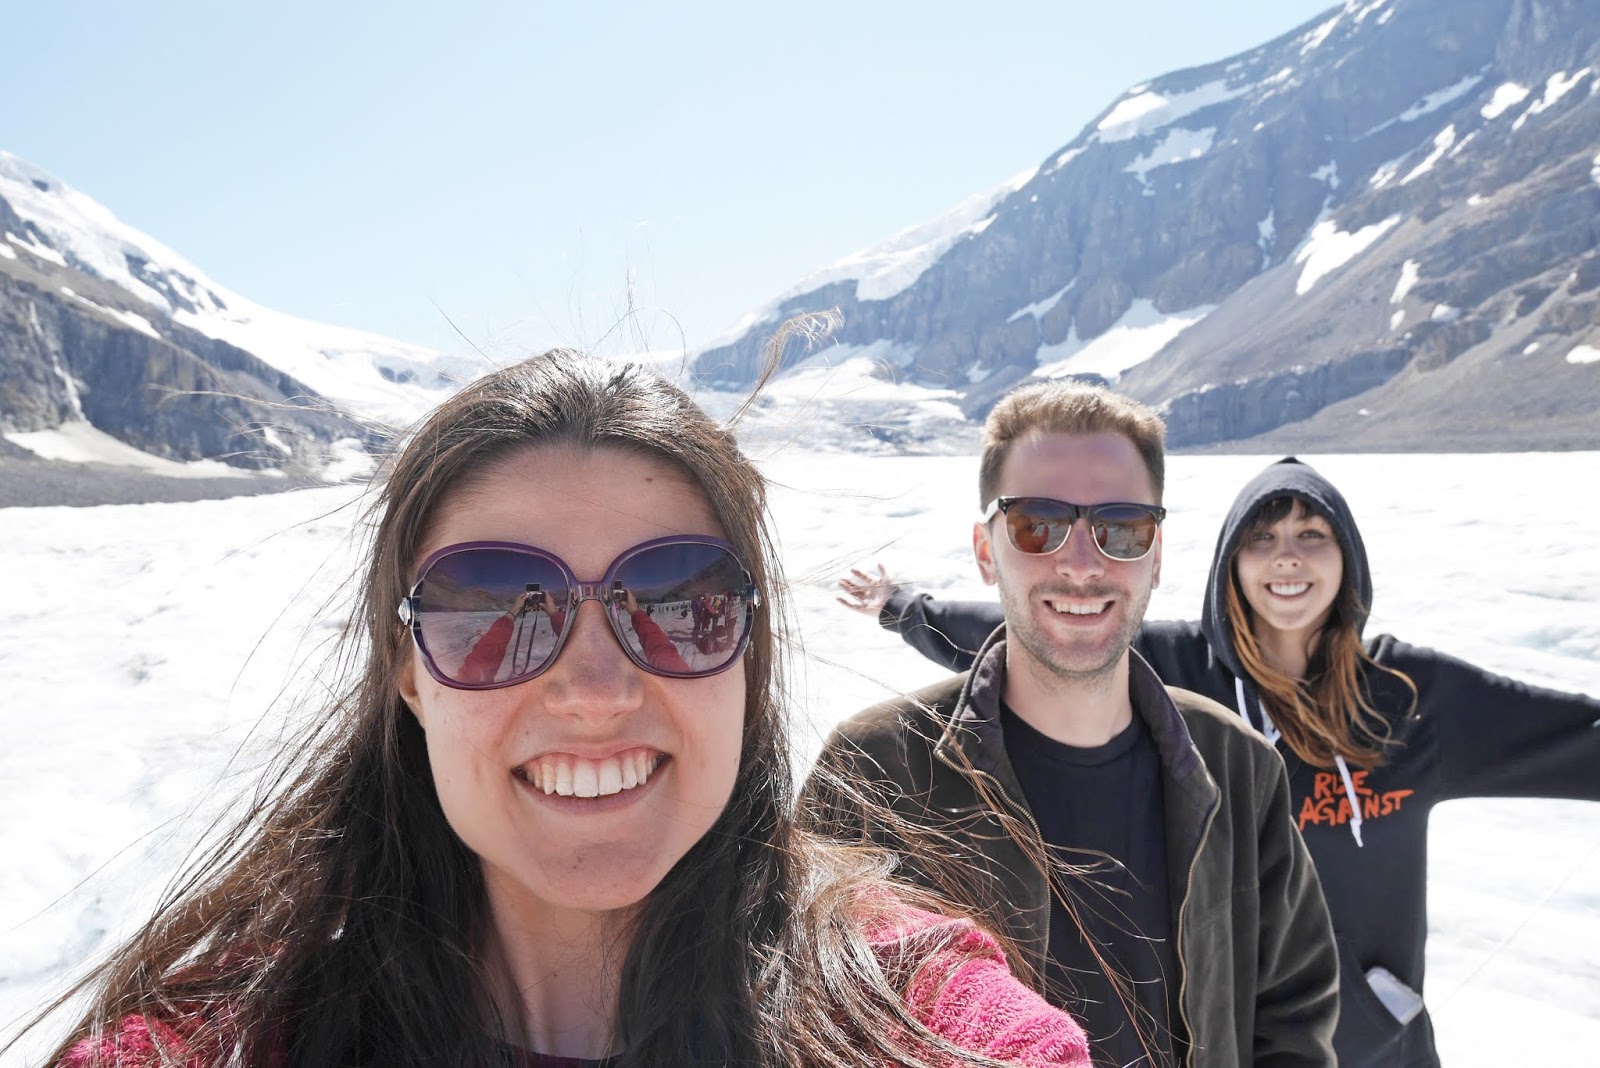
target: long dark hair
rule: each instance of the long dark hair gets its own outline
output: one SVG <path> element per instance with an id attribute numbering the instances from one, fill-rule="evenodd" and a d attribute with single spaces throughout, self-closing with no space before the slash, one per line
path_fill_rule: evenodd
<path id="1" fill-rule="evenodd" d="M 631 450 L 676 466 L 698 485 L 768 601 L 755 620 L 749 651 L 741 767 L 721 818 L 643 901 L 623 969 L 617 1026 L 621 1066 L 693 1063 L 755 1065 L 918 1063 L 932 1051 L 975 1064 L 997 1063 L 953 1049 L 917 1023 L 899 996 L 910 977 L 882 964 L 863 934 L 874 910 L 892 907 L 885 859 L 817 839 L 796 827 L 779 652 L 783 585 L 765 518 L 765 483 L 728 431 L 708 418 L 682 391 L 646 369 L 557 350 L 485 376 L 443 404 L 399 447 L 372 507 L 374 530 L 370 556 L 345 639 L 354 681 L 285 760 L 239 821 L 171 887 L 153 919 L 52 1009 L 85 992 L 90 1006 L 54 1060 L 85 1037 L 98 1042 L 130 1015 L 175 1028 L 182 1041 L 162 1055 L 250 1065 L 489 1065 L 506 1061 L 476 950 L 486 912 L 479 863 L 447 825 L 434 788 L 422 732 L 397 695 L 396 680 L 410 650 L 394 609 L 410 585 L 418 549 L 441 503 L 510 453 L 539 443 Z"/>
<path id="2" fill-rule="evenodd" d="M 1332 767 L 1339 757 L 1361 768 L 1381 767 L 1386 748 L 1392 743 L 1389 722 L 1373 705 L 1368 683 L 1369 671 L 1391 675 L 1410 690 L 1410 707 L 1415 708 L 1417 693 L 1414 682 L 1404 673 L 1376 663 L 1365 652 L 1358 622 L 1366 618 L 1369 606 L 1361 605 L 1347 566 L 1325 624 L 1312 641 L 1305 679 L 1297 679 L 1269 665 L 1253 632 L 1253 617 L 1238 578 L 1236 549 L 1225 590 L 1225 607 L 1236 653 L 1285 742 L 1305 762 L 1317 767 Z M 1333 524 L 1332 518 L 1313 503 L 1291 495 L 1268 499 L 1248 518 L 1241 546 L 1292 513 L 1297 504 Z"/>

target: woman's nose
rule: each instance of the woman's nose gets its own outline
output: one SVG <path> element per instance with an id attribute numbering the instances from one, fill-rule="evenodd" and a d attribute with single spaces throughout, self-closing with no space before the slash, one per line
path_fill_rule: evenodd
<path id="1" fill-rule="evenodd" d="M 577 609 L 566 641 L 555 662 L 543 677 L 543 703 L 549 712 L 592 719 L 606 719 L 632 711 L 642 704 L 645 690 L 643 672 L 625 653 L 606 617 L 606 610 L 599 601 L 584 601 Z"/>

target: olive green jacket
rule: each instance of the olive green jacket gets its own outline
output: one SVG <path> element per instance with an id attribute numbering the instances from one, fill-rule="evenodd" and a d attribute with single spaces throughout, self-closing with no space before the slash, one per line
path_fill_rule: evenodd
<path id="1" fill-rule="evenodd" d="M 1173 1047 L 1194 1067 L 1335 1065 L 1331 1042 L 1338 1011 L 1338 956 L 1321 887 L 1289 810 L 1286 773 L 1277 752 L 1237 717 L 1206 697 L 1163 685 L 1137 652 L 1130 652 L 1130 697 L 1154 739 L 1163 769 L 1167 859 L 1181 983 Z M 830 737 L 802 797 L 803 812 L 814 825 L 839 838 L 867 838 L 904 855 L 902 874 L 932 887 L 984 918 L 1016 947 L 1035 981 L 1044 974 L 1051 911 L 1049 877 L 1036 859 L 1045 849 L 1005 750 L 999 715 L 1005 669 L 1003 626 L 981 649 L 973 671 L 868 709 L 840 725 Z"/>

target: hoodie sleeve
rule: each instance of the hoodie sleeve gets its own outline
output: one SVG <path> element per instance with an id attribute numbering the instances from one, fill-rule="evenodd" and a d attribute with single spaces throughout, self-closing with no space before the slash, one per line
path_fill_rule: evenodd
<path id="1" fill-rule="evenodd" d="M 1406 673 L 1418 687 L 1418 712 L 1429 719 L 1438 741 L 1441 761 L 1441 799 L 1468 797 L 1542 797 L 1600 801 L 1600 701 L 1588 696 L 1533 686 L 1490 672 L 1434 650 L 1410 646 L 1385 635 L 1376 658 L 1380 663 Z"/>
<path id="2" fill-rule="evenodd" d="M 942 601 L 913 584 L 905 583 L 898 586 L 880 613 L 879 622 L 884 628 L 897 633 L 922 655 L 950 670 L 960 672 L 971 668 L 977 651 L 989 636 L 1003 621 L 1003 610 L 997 601 Z"/>

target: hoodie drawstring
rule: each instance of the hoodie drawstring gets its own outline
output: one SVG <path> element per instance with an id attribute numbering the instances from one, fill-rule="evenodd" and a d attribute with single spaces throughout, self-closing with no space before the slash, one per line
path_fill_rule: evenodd
<path id="1" fill-rule="evenodd" d="M 1350 829 L 1359 848 L 1364 846 L 1361 831 L 1363 821 L 1359 801 L 1347 763 L 1342 756 L 1336 756 L 1336 764 L 1341 776 L 1351 808 Z"/>
<path id="2" fill-rule="evenodd" d="M 1348 765 L 1342 756 L 1336 756 L 1336 763 L 1351 811 L 1349 826 L 1358 848 L 1365 848 L 1361 831 L 1363 821 L 1359 800 Z M 1258 699 L 1256 703 L 1261 723 L 1261 732 L 1268 742 L 1275 746 L 1282 735 L 1271 719 L 1266 707 Z M 1245 685 L 1242 678 L 1235 676 L 1235 685 L 1238 711 L 1247 724 L 1251 723 Z"/>

